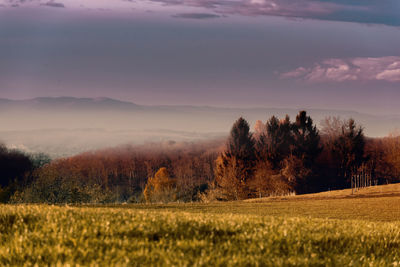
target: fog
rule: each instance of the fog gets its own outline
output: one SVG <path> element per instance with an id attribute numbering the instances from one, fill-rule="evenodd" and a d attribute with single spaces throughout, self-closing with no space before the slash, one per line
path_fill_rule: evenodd
<path id="1" fill-rule="evenodd" d="M 44 152 L 54 157 L 69 156 L 89 150 L 111 147 L 123 144 L 142 144 L 150 142 L 183 141 L 199 141 L 224 137 L 228 134 L 231 126 L 236 119 L 241 116 L 248 120 L 253 128 L 256 119 L 264 122 L 273 115 L 282 117 L 287 113 L 293 120 L 298 110 L 294 109 L 254 108 L 247 109 L 185 106 L 142 106 L 127 102 L 104 98 L 100 99 L 56 98 L 37 98 L 37 99 L 18 101 L 0 100 L 0 141 L 9 147 L 29 152 Z M 384 136 L 400 126 L 400 116 L 376 116 L 348 111 L 307 109 L 308 112 L 317 124 L 327 116 L 340 116 L 344 118 L 353 118 L 365 128 L 365 133 L 369 136 Z"/>

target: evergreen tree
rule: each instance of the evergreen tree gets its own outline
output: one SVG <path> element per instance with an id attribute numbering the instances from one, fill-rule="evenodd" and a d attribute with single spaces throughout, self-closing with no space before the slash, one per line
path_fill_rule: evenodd
<path id="1" fill-rule="evenodd" d="M 248 122 L 244 119 L 241 116 L 234 124 L 231 129 L 227 144 L 226 157 L 235 157 L 240 160 L 246 161 L 250 165 L 254 164 L 254 140 L 250 132 L 250 128 Z"/>
<path id="2" fill-rule="evenodd" d="M 303 160 L 306 167 L 311 168 L 313 167 L 313 164 L 317 156 L 321 153 L 322 149 L 320 142 L 321 141 L 319 133 L 310 116 L 307 116 L 306 111 L 300 111 L 296 117 L 296 121 L 293 125 L 294 141 L 294 155 Z"/>
<path id="3" fill-rule="evenodd" d="M 223 196 L 228 199 L 242 199 L 248 197 L 247 181 L 253 176 L 255 165 L 254 140 L 252 136 L 248 122 L 241 117 L 233 124 L 227 143 L 226 151 L 221 155 L 217 161 L 216 176 L 216 181 L 221 190 Z"/>
<path id="4" fill-rule="evenodd" d="M 264 160 L 268 160 L 271 164 L 273 169 L 278 169 L 282 167 L 283 160 L 291 154 L 293 143 L 292 125 L 291 125 L 289 116 L 286 115 L 285 119 L 279 121 L 274 115 L 266 122 L 267 134 L 262 138 L 261 138 L 257 145 L 258 151 L 266 151 L 264 153 L 260 152 L 257 154 L 264 155 Z"/>

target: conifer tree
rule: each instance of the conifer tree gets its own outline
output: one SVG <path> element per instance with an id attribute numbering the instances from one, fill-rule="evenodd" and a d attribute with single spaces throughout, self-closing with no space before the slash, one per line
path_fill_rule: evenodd
<path id="1" fill-rule="evenodd" d="M 222 153 L 216 163 L 217 164 L 216 173 L 216 182 L 220 189 L 223 196 L 227 199 L 240 199 L 247 198 L 249 193 L 247 181 L 253 176 L 255 164 L 254 144 L 254 140 L 252 136 L 248 122 L 241 117 L 233 124 L 227 143 L 226 151 Z"/>
<path id="2" fill-rule="evenodd" d="M 273 116 L 266 122 L 267 133 L 265 137 L 260 139 L 259 143 L 257 145 L 258 151 L 264 151 L 264 160 L 268 160 L 271 164 L 273 169 L 280 169 L 284 159 L 291 154 L 293 143 L 292 125 L 291 125 L 289 116 L 286 115 L 285 119 L 279 121 L 277 117 Z M 261 155 L 261 152 L 257 153 Z"/>
<path id="3" fill-rule="evenodd" d="M 296 117 L 296 121 L 293 125 L 294 139 L 295 143 L 294 150 L 295 155 L 303 160 L 306 167 L 311 168 L 317 156 L 321 153 L 322 149 L 320 142 L 320 136 L 316 126 L 313 123 L 313 121 L 310 116 L 307 115 L 306 111 L 300 111 Z"/>

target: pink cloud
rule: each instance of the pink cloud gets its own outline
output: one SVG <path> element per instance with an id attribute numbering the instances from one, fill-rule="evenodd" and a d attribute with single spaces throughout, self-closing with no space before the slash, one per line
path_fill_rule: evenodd
<path id="1" fill-rule="evenodd" d="M 396 26 L 400 26 L 400 21 L 398 17 L 399 6 L 392 0 L 388 3 L 383 5 L 377 1 L 363 1 L 351 0 L 347 1 L 337 0 L 325 1 L 327 0 L 0 0 L 0 7 L 13 7 L 34 6 L 49 7 L 88 8 L 102 10 L 107 8 L 113 11 L 119 11 L 138 7 L 143 8 L 148 7 L 152 10 L 164 10 L 176 8 L 176 13 L 183 13 L 185 8 L 190 8 L 189 13 L 216 13 L 220 15 L 269 16 L 281 16 L 291 18 L 309 18 L 323 20 L 367 23 L 382 24 Z"/>
<path id="2" fill-rule="evenodd" d="M 269 15 L 295 17 L 306 17 L 316 15 L 326 15 L 342 9 L 347 9 L 347 7 L 336 3 L 332 3 L 306 0 L 299 0 L 295 1 L 289 0 L 201 0 L 203 1 L 195 0 L 151 0 L 149 1 L 159 2 L 168 5 L 177 5 L 210 8 L 215 9 L 216 12 L 227 14 L 239 14 L 248 16 Z M 358 7 L 358 9 L 363 9 L 362 7 Z"/>
<path id="3" fill-rule="evenodd" d="M 328 59 L 316 64 L 312 67 L 308 68 L 304 67 L 300 67 L 294 70 L 280 74 L 280 77 L 284 79 L 298 79 L 313 82 L 333 82 L 356 81 L 379 80 L 391 82 L 400 82 L 400 57 L 394 56 L 388 56 L 390 57 L 366 58 L 332 59 Z"/>
<path id="4" fill-rule="evenodd" d="M 395 69 L 393 70 L 386 70 L 378 74 L 377 74 L 376 78 L 379 80 L 385 80 L 394 82 L 399 81 L 400 81 L 400 69 Z"/>

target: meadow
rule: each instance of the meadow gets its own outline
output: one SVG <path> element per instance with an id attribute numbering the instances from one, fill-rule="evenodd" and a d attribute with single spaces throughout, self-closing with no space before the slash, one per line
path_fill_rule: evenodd
<path id="1" fill-rule="evenodd" d="M 166 266 L 321 266 L 400 266 L 400 185 L 390 185 L 363 189 L 353 195 L 347 190 L 300 196 L 256 199 L 246 201 L 230 202 L 154 205 L 66 206 L 34 205 L 0 205 L 0 266 L 27 265 L 74 266 L 78 265 L 93 266 Z"/>

